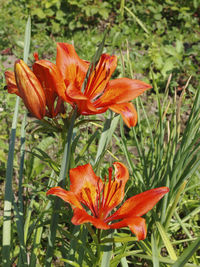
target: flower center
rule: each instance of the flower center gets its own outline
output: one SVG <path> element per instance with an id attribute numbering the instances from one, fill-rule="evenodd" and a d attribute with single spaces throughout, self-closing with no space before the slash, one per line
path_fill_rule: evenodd
<path id="1" fill-rule="evenodd" d="M 102 192 L 99 187 L 98 185 L 97 194 L 97 204 L 96 206 L 98 207 L 97 212 L 97 217 L 103 220 L 105 220 L 106 219 L 108 215 L 116 205 L 118 202 L 118 193 L 121 188 L 122 184 L 121 180 L 120 182 L 119 182 L 114 179 L 112 179 L 112 168 L 109 168 L 109 179 L 107 184 L 106 181 L 106 177 L 105 175 L 105 180 L 104 182 Z"/>
<path id="2" fill-rule="evenodd" d="M 98 180 L 96 185 L 89 184 L 85 184 L 84 188 L 83 188 L 80 196 L 81 202 L 81 203 L 89 209 L 94 217 L 98 218 L 104 221 L 108 218 L 108 216 L 113 209 L 121 202 L 121 193 L 123 189 L 122 186 L 122 181 L 115 178 L 115 176 L 112 180 L 112 168 L 109 168 L 109 172 L 108 181 L 106 175 L 103 183 L 102 183 L 101 179 Z"/>
<path id="3" fill-rule="evenodd" d="M 106 69 L 106 64 L 105 57 L 106 57 L 105 54 L 103 58 L 102 56 L 98 64 L 93 71 L 88 80 L 88 82 L 85 91 L 85 95 L 90 98 L 91 102 L 95 102 L 98 98 L 100 98 L 103 93 L 104 88 L 105 89 L 107 78 L 108 78 L 110 73 L 110 69 Z"/>

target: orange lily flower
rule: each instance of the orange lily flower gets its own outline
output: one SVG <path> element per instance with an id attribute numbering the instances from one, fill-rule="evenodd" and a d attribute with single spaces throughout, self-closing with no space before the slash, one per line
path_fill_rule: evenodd
<path id="1" fill-rule="evenodd" d="M 74 214 L 72 220 L 73 224 L 78 225 L 89 222 L 93 224 L 96 228 L 103 229 L 117 229 L 123 227 L 129 227 L 131 231 L 135 234 L 138 240 L 141 240 L 145 238 L 147 233 L 145 219 L 141 217 L 154 207 L 154 206 L 170 189 L 166 187 L 162 187 L 149 190 L 134 196 L 125 201 L 119 209 L 113 213 L 110 213 L 124 200 L 124 191 L 126 183 L 129 177 L 128 169 L 121 162 L 115 162 L 114 165 L 115 170 L 114 179 L 112 179 L 112 168 L 109 168 L 109 175 L 108 182 L 106 182 L 106 176 L 104 182 L 97 176 L 95 174 L 90 164 L 83 165 L 70 170 L 70 191 L 66 191 L 60 187 L 55 187 L 48 190 L 47 195 L 56 195 L 72 206 Z M 118 221 L 111 224 L 111 222 L 116 220 Z"/>
<path id="2" fill-rule="evenodd" d="M 121 78 L 109 81 L 117 65 L 117 57 L 106 54 L 102 54 L 98 63 L 94 70 L 90 75 L 84 92 L 81 91 L 82 87 L 89 65 L 89 63 L 79 58 L 73 46 L 66 43 L 57 43 L 57 53 L 56 64 L 60 70 L 64 79 L 66 86 L 66 91 L 62 91 L 56 92 L 65 100 L 70 99 L 70 102 L 76 104 L 81 114 L 86 115 L 101 113 L 105 112 L 108 108 L 117 113 L 121 114 L 128 127 L 135 126 L 137 122 L 137 114 L 133 104 L 128 102 L 142 94 L 146 90 L 151 88 L 152 86 L 141 81 L 125 78 Z"/>
<path id="3" fill-rule="evenodd" d="M 89 76 L 84 92 L 82 92 L 82 88 L 85 77 L 89 67 L 89 62 L 83 60 L 79 58 L 73 46 L 66 43 L 57 43 L 57 50 L 56 64 L 46 60 L 38 60 L 37 54 L 35 54 L 36 61 L 33 65 L 33 71 L 21 60 L 17 60 L 15 66 L 15 75 L 11 72 L 7 71 L 5 74 L 9 93 L 14 93 L 22 97 L 26 106 L 34 116 L 40 119 L 45 115 L 52 117 L 56 116 L 58 112 L 62 112 L 62 103 L 61 99 L 69 103 L 74 107 L 77 106 L 80 114 L 87 115 L 102 113 L 109 109 L 117 113 L 121 114 L 125 123 L 130 127 L 135 126 L 137 122 L 137 113 L 133 105 L 130 101 L 142 94 L 146 90 L 151 88 L 151 85 L 145 83 L 139 80 L 135 80 L 126 78 L 120 78 L 109 81 L 117 65 L 117 57 L 106 54 L 102 54 L 98 63 L 94 70 Z M 54 101 L 59 96 L 56 109 L 54 107 Z M 46 104 L 48 108 L 46 112 Z"/>
<path id="4" fill-rule="evenodd" d="M 85 88 L 84 92 L 82 92 L 82 88 L 85 77 L 89 67 L 89 62 L 83 60 L 79 58 L 73 46 L 66 43 L 57 43 L 57 50 L 56 65 L 45 60 L 36 61 L 37 68 L 40 73 L 49 71 L 48 76 L 50 78 L 52 68 L 58 74 L 60 83 L 58 83 L 53 88 L 60 97 L 65 101 L 69 103 L 74 107 L 77 106 L 80 114 L 85 115 L 91 115 L 105 112 L 108 108 L 117 113 L 121 114 L 126 124 L 130 127 L 136 125 L 137 121 L 137 113 L 133 105 L 130 101 L 143 93 L 143 92 L 152 87 L 150 85 L 138 80 L 134 80 L 126 78 L 121 78 L 110 81 L 111 76 L 117 65 L 117 59 L 115 55 L 111 56 L 107 54 L 102 54 L 98 63 L 94 70 L 90 75 Z M 63 77 L 60 77 L 59 71 Z"/>
<path id="5" fill-rule="evenodd" d="M 59 82 L 59 76 L 56 72 L 53 77 L 51 74 L 49 78 L 44 72 L 38 71 L 36 67 L 33 72 L 22 59 L 15 62 L 14 72 L 8 71 L 5 72 L 5 76 L 8 90 L 9 93 L 18 95 L 23 99 L 24 103 L 27 108 L 36 118 L 41 119 L 45 116 L 54 117 L 60 112 L 64 112 L 63 100 L 56 94 L 56 90 L 53 90 L 54 83 L 53 82 L 57 79 Z M 57 97 L 58 98 L 56 107 L 54 107 L 54 103 Z M 47 104 L 48 110 L 45 109 Z M 51 78 L 54 77 L 54 80 Z M 61 75 L 59 71 L 60 76 Z"/>

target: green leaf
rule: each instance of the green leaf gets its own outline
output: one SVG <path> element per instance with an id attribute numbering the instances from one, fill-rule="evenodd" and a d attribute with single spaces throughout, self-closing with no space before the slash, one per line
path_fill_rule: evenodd
<path id="1" fill-rule="evenodd" d="M 3 232 L 2 245 L 3 243 L 2 252 L 2 266 L 6 267 L 11 265 L 10 264 L 10 248 L 12 243 L 11 236 L 11 212 L 12 210 L 13 192 L 12 188 L 13 170 L 14 152 L 15 146 L 16 130 L 17 126 L 18 112 L 19 108 L 20 98 L 17 96 L 16 100 L 14 113 L 12 123 L 12 127 L 10 135 L 10 140 L 8 156 L 6 173 L 5 190 L 4 211 Z M 30 17 L 29 16 L 26 26 L 25 35 L 24 58 L 25 62 L 28 58 L 30 41 L 30 29 L 31 25 L 30 21 Z"/>
<path id="2" fill-rule="evenodd" d="M 23 58 L 24 62 L 26 62 L 27 64 L 28 58 L 30 47 L 31 31 L 31 19 L 29 15 L 27 22 L 25 32 L 24 48 L 24 54 Z"/>
<path id="3" fill-rule="evenodd" d="M 170 71 L 171 73 L 174 67 L 174 62 L 173 57 L 172 59 L 171 57 L 167 59 L 164 65 L 164 66 L 161 71 L 162 75 L 165 76 L 168 74 L 166 73 Z"/>
<path id="4" fill-rule="evenodd" d="M 141 27 L 148 35 L 149 33 L 149 32 L 144 24 L 131 10 L 125 6 L 125 10 L 128 11 L 128 12 L 133 18 Z"/>
<path id="5" fill-rule="evenodd" d="M 151 236 L 152 253 L 153 267 L 158 267 L 160 266 L 159 261 L 159 253 L 155 238 L 153 232 Z"/>
<path id="6" fill-rule="evenodd" d="M 112 117 L 108 118 L 105 123 L 104 128 L 99 141 L 98 148 L 96 156 L 95 163 L 96 164 L 98 165 L 102 157 L 105 153 L 108 145 L 111 140 L 113 134 L 118 124 L 120 117 L 120 115 L 117 115 L 119 116 L 115 116 L 112 120 Z"/>
<path id="7" fill-rule="evenodd" d="M 81 266 L 77 263 L 70 260 L 69 260 L 62 258 L 59 260 L 69 264 L 70 266 L 79 267 Z"/>
<path id="8" fill-rule="evenodd" d="M 46 17 L 46 15 L 41 8 L 36 8 L 31 11 L 31 15 L 35 15 L 39 17 L 41 19 L 47 18 Z"/>
<path id="9" fill-rule="evenodd" d="M 193 254 L 195 253 L 198 248 L 199 250 L 200 244 L 200 237 L 195 241 L 186 249 L 184 251 L 179 257 L 177 261 L 171 266 L 173 267 L 181 267 L 185 265 Z"/>
<path id="10" fill-rule="evenodd" d="M 166 247 L 171 259 L 174 260 L 178 259 L 177 258 L 176 254 L 170 241 L 167 235 L 167 234 L 164 229 L 162 225 L 158 222 L 156 222 L 156 224 L 162 239 L 164 244 Z"/>

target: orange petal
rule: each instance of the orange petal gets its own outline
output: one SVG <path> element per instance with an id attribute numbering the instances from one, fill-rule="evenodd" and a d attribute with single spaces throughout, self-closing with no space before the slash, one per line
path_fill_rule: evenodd
<path id="1" fill-rule="evenodd" d="M 70 191 L 74 192 L 76 195 L 80 193 L 84 187 L 90 186 L 90 184 L 95 187 L 100 186 L 102 187 L 102 183 L 103 184 L 100 178 L 101 177 L 96 176 L 96 175 L 93 170 L 91 165 L 90 164 L 86 164 L 86 165 L 79 166 L 70 170 L 70 183 L 71 181 L 70 187 Z"/>
<path id="2" fill-rule="evenodd" d="M 103 113 L 109 108 L 105 107 L 107 108 L 96 109 L 94 106 L 90 101 L 91 100 L 79 100 L 81 101 L 76 101 L 77 106 L 79 110 L 80 114 L 85 115 L 91 115 Z"/>
<path id="3" fill-rule="evenodd" d="M 72 98 L 72 102 L 77 102 L 77 104 L 79 100 L 88 100 L 88 98 L 76 87 L 74 83 L 72 83 L 67 87 L 67 91 L 66 91 L 68 98 L 69 96 L 71 100 Z"/>
<path id="4" fill-rule="evenodd" d="M 15 63 L 15 75 L 16 81 L 20 96 L 21 96 L 27 108 L 33 115 L 39 119 L 41 119 L 44 117 L 46 110 L 46 100 L 44 92 L 42 87 L 39 81 L 35 75 L 23 60 L 17 60 Z"/>
<path id="5" fill-rule="evenodd" d="M 16 94 L 16 95 L 20 96 L 20 95 L 16 82 L 14 72 L 10 71 L 6 71 L 5 73 L 5 77 L 8 91 L 8 93 L 12 94 Z"/>
<path id="6" fill-rule="evenodd" d="M 125 165 L 119 162 L 116 162 L 113 164 L 115 168 L 115 172 L 114 177 L 115 177 L 114 181 L 111 181 L 111 177 L 112 173 L 110 169 L 109 177 L 109 181 L 105 186 L 103 196 L 103 204 L 100 209 L 99 214 L 103 214 L 103 217 L 106 218 L 111 211 L 117 206 L 121 203 L 124 198 L 124 189 L 129 176 L 128 170 Z"/>
<path id="7" fill-rule="evenodd" d="M 117 57 L 113 55 L 114 56 L 111 56 L 107 54 L 102 54 L 97 65 L 94 70 L 91 74 L 88 80 L 87 86 L 86 86 L 84 94 L 90 99 L 93 99 L 101 95 L 110 79 L 112 74 L 116 68 L 117 64 Z"/>
<path id="8" fill-rule="evenodd" d="M 125 187 L 127 180 L 128 182 L 129 177 L 129 173 L 127 167 L 123 164 L 119 162 L 114 162 L 116 163 L 113 163 L 115 170 L 115 180 L 123 185 L 123 187 Z"/>
<path id="9" fill-rule="evenodd" d="M 127 180 L 128 182 L 129 176 L 128 170 L 125 165 L 119 162 L 116 162 L 112 165 L 114 165 L 115 171 L 114 177 L 115 177 L 112 188 L 109 187 L 109 183 L 106 184 L 105 189 L 105 194 L 108 190 L 109 192 L 109 197 L 107 201 L 109 203 L 107 209 L 108 207 L 110 212 L 112 209 L 120 204 L 124 198 L 124 190 Z"/>
<path id="10" fill-rule="evenodd" d="M 75 51 L 74 46 L 70 44 L 64 43 L 57 43 L 57 51 L 56 64 L 61 72 L 62 75 L 65 81 L 67 87 L 70 83 L 75 83 L 76 87 L 80 89 L 81 91 L 82 84 L 84 80 L 89 66 L 89 62 L 87 62 L 79 58 L 79 57 Z"/>
<path id="11" fill-rule="evenodd" d="M 102 96 L 94 103 L 96 107 L 118 104 L 124 103 L 130 101 L 134 99 L 140 95 L 145 91 L 151 88 L 152 88 L 152 86 L 143 82 L 139 80 L 134 80 L 126 78 L 118 78 L 120 79 L 116 79 L 109 82 Z"/>
<path id="12" fill-rule="evenodd" d="M 110 225 L 111 230 L 112 229 L 118 229 L 123 227 L 127 227 L 127 225 L 130 229 L 136 236 L 138 240 L 142 240 L 146 238 L 147 230 L 146 226 L 145 219 L 140 217 L 131 217 L 129 218 L 124 219 L 121 221 Z"/>
<path id="13" fill-rule="evenodd" d="M 169 192 L 169 188 L 167 187 L 159 187 L 161 188 L 152 189 L 139 194 L 132 197 L 125 201 L 125 202 L 114 214 L 110 216 L 107 220 L 108 221 L 124 218 L 132 216 L 141 216 L 145 214 L 154 207 L 159 200 L 168 192 Z"/>
<path id="14" fill-rule="evenodd" d="M 135 126 L 137 122 L 137 113 L 132 103 L 124 103 L 120 104 L 117 104 L 109 106 L 109 110 L 110 109 L 117 113 L 121 114 L 122 117 L 124 121 L 129 128 Z"/>
<path id="15" fill-rule="evenodd" d="M 108 229 L 110 228 L 106 223 L 99 219 L 91 216 L 92 215 L 86 214 L 88 213 L 84 210 L 80 210 L 82 209 L 75 208 L 74 211 L 74 215 L 71 221 L 72 221 L 73 224 L 78 225 L 89 222 L 93 224 L 96 228 L 103 229 Z"/>
<path id="16" fill-rule="evenodd" d="M 74 193 L 70 191 L 67 191 L 63 189 L 60 187 L 55 187 L 51 188 L 51 189 L 47 191 L 46 195 L 55 195 L 61 198 L 61 199 L 75 207 L 80 208 L 78 209 L 83 209 L 82 205 L 81 204 Z"/>
<path id="17" fill-rule="evenodd" d="M 89 115 L 101 113 L 106 111 L 107 109 L 108 108 L 96 109 L 94 106 L 91 102 L 81 91 L 77 89 L 73 83 L 71 83 L 67 88 L 67 94 L 70 98 L 73 103 L 77 105 L 78 109 L 80 114 L 85 115 Z"/>
<path id="18" fill-rule="evenodd" d="M 93 185 L 95 187 L 99 185 L 102 186 L 102 182 L 101 180 L 94 172 L 91 165 L 89 163 L 84 165 L 76 167 L 77 168 L 70 169 L 70 183 L 71 181 L 70 187 L 70 191 L 74 192 L 75 194 L 79 194 L 82 190 L 82 188 L 89 184 Z"/>
<path id="19" fill-rule="evenodd" d="M 46 96 L 47 104 L 50 113 L 54 118 L 54 102 L 57 96 L 58 95 L 63 98 L 64 101 L 70 102 L 70 100 L 66 95 L 66 87 L 64 81 L 60 72 L 57 66 L 51 62 L 46 60 L 38 60 L 40 61 L 36 61 L 33 65 L 33 71 L 42 85 Z"/>

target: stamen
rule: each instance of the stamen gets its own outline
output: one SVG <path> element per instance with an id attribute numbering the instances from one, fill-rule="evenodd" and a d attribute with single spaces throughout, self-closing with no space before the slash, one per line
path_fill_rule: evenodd
<path id="1" fill-rule="evenodd" d="M 112 195 L 110 195 L 109 199 L 107 196 L 106 203 L 105 202 L 104 207 L 108 206 L 107 207 L 111 204 L 110 203 L 114 197 L 115 193 L 116 195 L 117 193 L 120 189 L 122 185 L 122 181 L 120 179 L 120 182 L 115 184 L 115 188 L 114 189 Z M 115 181 L 115 179 L 112 183 L 112 187 L 114 185 Z M 113 191 L 112 190 L 111 189 L 109 193 Z"/>
<path id="2" fill-rule="evenodd" d="M 94 205 L 93 206 L 93 202 L 91 196 L 91 192 L 89 188 L 84 188 L 84 190 L 88 198 L 88 202 L 83 201 L 86 203 L 84 203 L 91 211 L 96 218 L 97 216 Z"/>
<path id="3" fill-rule="evenodd" d="M 85 93 L 90 97 L 97 89 L 107 78 L 110 72 L 110 69 L 107 70 L 105 74 L 103 79 L 99 79 L 103 72 L 105 71 L 107 62 L 105 61 L 105 57 L 101 57 L 100 62 L 98 64 L 98 70 L 96 67 L 94 70 L 94 75 L 91 81 L 91 74 L 88 81 L 87 88 Z M 93 102 L 97 100 L 101 97 L 102 93 L 100 93 L 93 99 L 92 103 Z"/>
<path id="4" fill-rule="evenodd" d="M 111 182 L 112 178 L 112 170 L 113 172 L 112 167 L 109 167 L 108 172 L 109 170 L 109 184 Z"/>
<path id="5" fill-rule="evenodd" d="M 99 212 L 101 204 L 101 199 L 100 192 L 101 194 L 100 188 L 99 184 L 100 186 L 100 178 L 99 178 L 97 183 L 97 187 L 96 194 L 97 192 L 96 206 L 96 210 L 97 218 L 99 216 Z"/>
<path id="6" fill-rule="evenodd" d="M 102 207 L 105 207 L 106 205 L 107 200 L 109 196 L 112 186 L 112 167 L 111 167 L 108 169 L 109 173 L 109 177 L 108 186 L 106 194 L 106 197 L 105 194 L 105 185 L 104 188 L 102 200 Z"/>
<path id="7" fill-rule="evenodd" d="M 110 203 L 117 191 L 119 189 L 118 184 L 116 184 L 114 190 L 112 194 L 109 198 L 109 200 L 107 197 L 107 201 L 106 205 L 109 206 Z M 114 182 L 113 183 L 114 185 Z"/>

